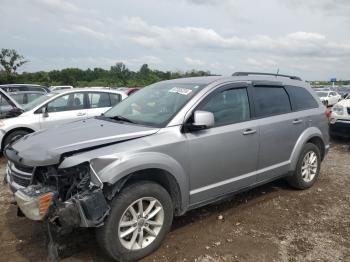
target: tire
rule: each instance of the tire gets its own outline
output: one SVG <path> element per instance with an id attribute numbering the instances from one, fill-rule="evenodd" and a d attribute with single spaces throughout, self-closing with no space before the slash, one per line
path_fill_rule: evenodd
<path id="1" fill-rule="evenodd" d="M 11 132 L 9 135 L 8 134 L 4 140 L 3 148 L 5 148 L 9 143 L 18 139 L 30 133 L 29 131 L 25 130 L 18 130 Z"/>
<path id="2" fill-rule="evenodd" d="M 319 175 L 320 170 L 321 158 L 320 150 L 316 145 L 311 143 L 307 143 L 304 147 L 299 157 L 297 164 L 296 169 L 291 177 L 288 177 L 287 180 L 291 186 L 292 186 L 298 189 L 305 189 L 309 188 L 314 184 L 317 179 Z M 316 163 L 312 165 L 317 169 L 313 169 L 313 167 L 306 168 L 306 172 L 308 171 L 312 173 L 307 173 L 305 174 L 310 174 L 310 176 L 306 175 L 302 173 L 303 169 L 304 167 L 305 169 L 304 160 L 306 160 L 308 154 L 309 156 L 311 155 L 316 157 Z"/>
<path id="3" fill-rule="evenodd" d="M 118 261 L 136 261 L 152 253 L 158 248 L 170 229 L 173 218 L 173 203 L 169 194 L 163 187 L 156 183 L 145 181 L 141 181 L 126 187 L 111 201 L 111 211 L 103 226 L 97 229 L 97 238 L 100 245 L 111 258 Z M 149 220 L 138 218 L 137 223 L 131 222 L 139 213 L 139 199 L 143 199 L 143 209 L 146 214 L 148 201 L 158 201 L 148 213 L 151 216 L 156 209 L 163 208 L 154 217 Z M 120 227 L 122 221 L 127 222 L 134 223 L 132 226 Z M 152 223 L 159 223 L 163 222 L 161 226 L 151 226 L 151 220 L 155 218 L 158 220 Z M 137 229 L 128 234 L 123 238 L 123 233 L 136 227 Z M 154 238 L 145 228 L 151 228 L 156 235 Z M 141 230 L 143 235 L 143 244 L 139 245 Z M 134 234 L 138 234 L 135 239 L 135 244 L 131 245 Z M 134 207 L 133 211 L 138 212 L 130 212 L 130 206 Z M 129 216 L 130 219 L 124 219 Z"/>

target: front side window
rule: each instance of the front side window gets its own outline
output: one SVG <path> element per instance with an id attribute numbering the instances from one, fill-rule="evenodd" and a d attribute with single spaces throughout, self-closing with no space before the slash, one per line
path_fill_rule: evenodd
<path id="1" fill-rule="evenodd" d="M 255 112 L 257 117 L 264 117 L 283 114 L 291 112 L 291 107 L 289 97 L 287 93 L 283 87 L 265 87 L 260 86 L 254 88 L 254 96 Z"/>
<path id="2" fill-rule="evenodd" d="M 286 89 L 291 99 L 291 102 L 293 111 L 298 111 L 308 109 L 315 108 L 319 107 L 317 102 L 307 89 L 301 87 L 287 86 Z"/>
<path id="3" fill-rule="evenodd" d="M 225 90 L 215 94 L 197 108 L 197 110 L 208 111 L 214 113 L 215 126 L 219 126 L 224 125 L 237 123 L 249 120 L 250 118 L 250 112 L 248 96 L 246 88 L 237 88 Z"/>
<path id="4" fill-rule="evenodd" d="M 176 114 L 195 94 L 205 86 L 200 84 L 192 83 L 173 83 L 161 82 L 143 88 L 118 104 L 104 114 L 105 117 L 113 119 L 120 117 L 125 118 L 134 123 L 139 124 L 160 127 L 164 127 Z"/>
<path id="5" fill-rule="evenodd" d="M 36 99 L 37 98 L 43 95 L 39 93 L 28 93 L 27 96 L 27 103 L 29 103 Z"/>
<path id="6" fill-rule="evenodd" d="M 12 98 L 19 104 L 21 104 L 21 105 L 25 103 L 24 98 L 25 94 L 23 93 L 19 93 L 13 94 L 9 93 Z"/>
<path id="7" fill-rule="evenodd" d="M 49 103 L 48 102 L 47 108 L 48 112 L 57 112 L 75 110 L 79 110 L 84 108 L 84 93 L 72 93 L 65 95 L 61 96 Z"/>

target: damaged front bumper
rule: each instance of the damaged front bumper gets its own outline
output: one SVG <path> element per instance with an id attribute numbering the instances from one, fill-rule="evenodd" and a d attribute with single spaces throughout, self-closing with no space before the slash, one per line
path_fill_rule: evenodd
<path id="1" fill-rule="evenodd" d="M 56 224 L 61 227 L 97 227 L 102 225 L 105 218 L 109 213 L 110 208 L 101 189 L 92 189 L 73 196 L 68 200 L 63 202 L 57 198 L 58 194 L 52 188 L 38 185 L 31 185 L 26 188 L 18 189 L 14 195 L 19 208 L 26 217 L 32 220 L 48 220 Z"/>

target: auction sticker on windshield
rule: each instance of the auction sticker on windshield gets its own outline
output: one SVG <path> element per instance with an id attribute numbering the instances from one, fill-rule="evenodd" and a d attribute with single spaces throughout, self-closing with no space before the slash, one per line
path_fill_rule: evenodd
<path id="1" fill-rule="evenodd" d="M 190 89 L 185 88 L 173 87 L 173 88 L 168 91 L 172 93 L 177 93 L 182 95 L 186 95 L 186 96 L 190 94 L 193 91 Z"/>

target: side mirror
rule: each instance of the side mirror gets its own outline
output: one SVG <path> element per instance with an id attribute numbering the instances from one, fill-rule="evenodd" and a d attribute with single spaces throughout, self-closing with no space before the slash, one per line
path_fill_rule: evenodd
<path id="1" fill-rule="evenodd" d="M 214 126 L 215 120 L 214 121 L 214 116 L 212 112 L 204 111 L 199 111 L 199 110 L 194 112 L 194 121 L 191 125 L 191 128 L 189 129 L 195 130 L 199 130 L 207 128 Z"/>
<path id="2" fill-rule="evenodd" d="M 47 107 L 43 107 L 42 109 L 42 113 L 43 117 L 48 117 L 49 115 L 47 111 Z"/>

